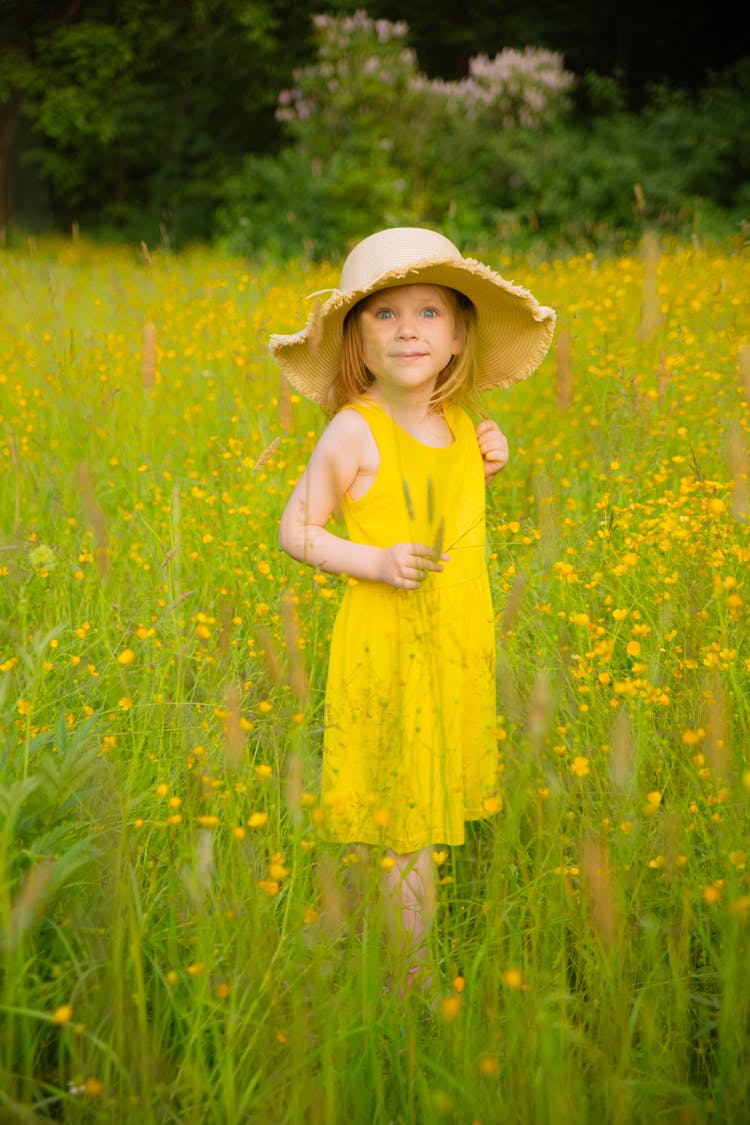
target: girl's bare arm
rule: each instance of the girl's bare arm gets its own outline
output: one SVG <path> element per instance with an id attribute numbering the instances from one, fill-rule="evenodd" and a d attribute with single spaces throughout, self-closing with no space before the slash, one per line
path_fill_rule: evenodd
<path id="1" fill-rule="evenodd" d="M 332 574 L 345 574 L 358 579 L 380 581 L 405 589 L 418 589 L 427 571 L 441 571 L 442 566 L 431 547 L 423 544 L 397 543 L 387 548 L 352 542 L 329 531 L 325 526 L 335 508 L 352 485 L 360 470 L 361 449 L 369 431 L 363 419 L 353 411 L 345 411 L 335 416 L 321 437 L 302 476 L 295 487 L 282 515 L 279 532 L 279 545 L 291 557 Z"/>

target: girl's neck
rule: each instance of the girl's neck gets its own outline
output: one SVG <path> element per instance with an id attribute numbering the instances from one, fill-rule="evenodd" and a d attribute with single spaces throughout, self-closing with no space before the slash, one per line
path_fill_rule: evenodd
<path id="1" fill-rule="evenodd" d="M 374 384 L 363 397 L 365 401 L 369 401 L 377 405 L 396 423 L 409 434 L 424 444 L 440 447 L 453 443 L 453 434 L 445 418 L 442 404 L 435 406 L 430 401 L 418 400 L 409 397 L 397 398 L 383 395 Z"/>

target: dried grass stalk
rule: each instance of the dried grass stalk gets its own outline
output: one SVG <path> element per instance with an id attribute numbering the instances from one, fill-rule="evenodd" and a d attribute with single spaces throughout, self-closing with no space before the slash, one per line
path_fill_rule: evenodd
<path id="1" fill-rule="evenodd" d="M 603 843 L 590 839 L 583 843 L 581 862 L 581 869 L 586 892 L 591 926 L 600 939 L 605 948 L 609 948 L 614 944 L 621 932 L 622 921 L 620 905 L 614 888 L 608 847 Z"/>
<path id="2" fill-rule="evenodd" d="M 33 925 L 43 910 L 49 886 L 52 880 L 56 862 L 48 857 L 42 857 L 25 874 L 10 912 L 8 927 L 5 936 L 6 944 L 13 949 L 22 937 Z"/>
<path id="3" fill-rule="evenodd" d="M 730 711 L 727 701 L 725 688 L 717 679 L 704 693 L 705 716 L 703 724 L 706 732 L 704 747 L 706 760 L 715 778 L 725 780 L 729 777 L 731 766 L 731 728 Z"/>
<path id="4" fill-rule="evenodd" d="M 643 255 L 645 267 L 639 333 L 641 339 L 646 340 L 655 334 L 662 322 L 658 289 L 658 268 L 661 252 L 659 237 L 654 231 L 648 231 L 644 234 L 643 243 Z"/>
<path id="5" fill-rule="evenodd" d="M 630 711 L 622 704 L 616 713 L 612 729 L 609 769 L 613 783 L 620 789 L 626 789 L 632 780 L 635 762 L 635 740 Z"/>
<path id="6" fill-rule="evenodd" d="M 281 439 L 278 435 L 269 443 L 256 460 L 253 466 L 253 471 L 256 472 L 260 471 L 274 454 L 280 445 Z"/>
<path id="7" fill-rule="evenodd" d="M 282 682 L 284 678 L 283 675 L 282 664 L 278 649 L 270 633 L 263 627 L 257 628 L 257 638 L 260 645 L 262 655 L 268 672 L 272 682 L 276 685 Z"/>
<path id="8" fill-rule="evenodd" d="M 517 573 L 514 578 L 507 598 L 504 605 L 500 621 L 500 631 L 502 635 L 507 636 L 512 632 L 525 596 L 528 583 L 528 576 L 523 573 Z"/>
<path id="9" fill-rule="evenodd" d="M 84 503 L 86 518 L 93 531 L 97 548 L 96 553 L 96 562 L 101 576 L 106 577 L 109 572 L 109 560 L 108 537 L 105 515 L 97 499 L 91 471 L 87 463 L 83 462 L 79 465 L 78 474 L 79 485 Z"/>
<path id="10" fill-rule="evenodd" d="M 281 376 L 279 380 L 278 405 L 278 417 L 279 425 L 282 431 L 287 433 L 291 430 L 292 422 L 291 390 L 290 385 L 285 377 Z"/>
<path id="11" fill-rule="evenodd" d="M 739 368 L 742 385 L 745 393 L 748 409 L 750 412 L 750 345 L 744 344 L 739 347 Z"/>
<path id="12" fill-rule="evenodd" d="M 302 760 L 298 753 L 293 752 L 288 755 L 286 770 L 286 802 L 291 824 L 295 828 L 299 828 L 303 820 L 302 799 L 304 792 L 304 774 Z"/>
<path id="13" fill-rule="evenodd" d="M 241 706 L 242 700 L 242 690 L 239 683 L 233 682 L 227 686 L 224 697 L 224 707 L 226 714 L 224 729 L 225 741 L 225 758 L 227 766 L 233 771 L 237 771 L 241 766 L 245 758 L 246 748 L 246 734 L 243 726 Z"/>
<path id="14" fill-rule="evenodd" d="M 301 657 L 302 641 L 296 609 L 297 600 L 292 591 L 286 591 L 282 601 L 282 612 L 289 669 L 289 683 L 294 693 L 301 702 L 309 699 L 309 682 Z"/>
<path id="15" fill-rule="evenodd" d="M 143 327 L 142 360 L 142 378 L 144 390 L 152 390 L 156 380 L 156 327 L 152 322 L 146 322 Z"/>
<path id="16" fill-rule="evenodd" d="M 741 522 L 747 520 L 750 515 L 750 454 L 745 433 L 739 424 L 735 423 L 731 426 L 727 444 L 727 454 L 732 480 L 732 511 L 736 519 Z"/>
<path id="17" fill-rule="evenodd" d="M 568 410 L 572 404 L 574 395 L 574 375 L 572 365 L 571 334 L 567 329 L 560 332 L 557 342 L 556 353 L 556 372 L 557 402 L 559 409 Z"/>

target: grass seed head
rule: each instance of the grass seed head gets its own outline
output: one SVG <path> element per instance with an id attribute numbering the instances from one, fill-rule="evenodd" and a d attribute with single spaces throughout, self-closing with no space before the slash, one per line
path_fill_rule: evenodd
<path id="1" fill-rule="evenodd" d="M 621 931 L 621 910 L 615 889 L 609 851 L 606 845 L 592 839 L 584 841 L 581 859 L 581 870 L 586 890 L 591 926 L 606 948 L 612 947 Z"/>
<path id="2" fill-rule="evenodd" d="M 225 758 L 228 768 L 234 772 L 240 769 L 245 758 L 246 748 L 246 733 L 242 719 L 242 689 L 239 683 L 235 681 L 227 686 L 224 696 L 224 708 L 226 712 L 226 717 L 224 726 L 225 746 Z"/>
<path id="3" fill-rule="evenodd" d="M 556 349 L 556 376 L 557 404 L 560 410 L 568 410 L 572 404 L 574 395 L 574 375 L 572 366 L 571 343 L 571 333 L 566 329 L 559 333 Z"/>
<path id="4" fill-rule="evenodd" d="M 153 389 L 156 379 L 156 342 L 157 336 L 155 324 L 148 322 L 143 326 L 142 355 L 142 380 L 144 389 L 149 391 Z"/>

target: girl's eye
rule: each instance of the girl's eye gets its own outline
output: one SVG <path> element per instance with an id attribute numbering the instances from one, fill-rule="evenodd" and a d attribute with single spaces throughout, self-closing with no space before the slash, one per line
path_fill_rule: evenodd
<path id="1" fill-rule="evenodd" d="M 427 318 L 433 318 L 438 316 L 438 310 L 431 307 L 424 310 L 423 315 Z"/>
<path id="2" fill-rule="evenodd" d="M 389 309 L 380 309 L 375 311 L 375 319 L 388 319 L 393 316 L 393 312 Z"/>

